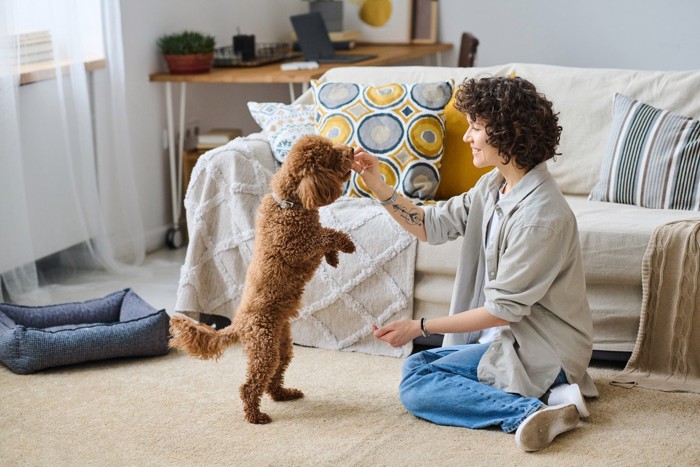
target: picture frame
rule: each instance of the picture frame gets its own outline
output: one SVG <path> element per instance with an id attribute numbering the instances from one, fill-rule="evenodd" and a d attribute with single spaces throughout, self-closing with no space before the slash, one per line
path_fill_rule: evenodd
<path id="1" fill-rule="evenodd" d="M 438 0 L 413 0 L 411 43 L 418 44 L 433 44 L 437 43 L 438 11 Z"/>

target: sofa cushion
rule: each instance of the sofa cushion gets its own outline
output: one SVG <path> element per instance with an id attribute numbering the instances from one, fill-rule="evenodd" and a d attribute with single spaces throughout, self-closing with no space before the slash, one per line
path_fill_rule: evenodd
<path id="1" fill-rule="evenodd" d="M 316 132 L 331 139 L 337 143 L 362 147 L 380 158 L 380 170 L 385 181 L 407 197 L 419 200 L 432 199 L 439 183 L 438 167 L 443 154 L 445 129 L 444 109 L 452 94 L 453 86 L 451 81 L 408 84 L 391 83 L 378 86 L 369 86 L 348 82 L 320 83 L 312 80 L 312 87 L 316 101 L 315 114 Z M 354 172 L 345 193 L 350 196 L 371 197 L 370 191 Z"/>
<path id="2" fill-rule="evenodd" d="M 641 263 L 649 240 L 655 228 L 663 224 L 678 220 L 700 220 L 700 212 L 662 209 L 651 209 L 630 205 L 606 203 L 591 201 L 584 196 L 566 195 L 565 198 L 575 215 L 577 220 L 587 283 L 626 284 L 641 284 Z M 457 263 L 452 259 L 458 257 L 462 244 L 462 237 L 440 245 L 430 245 L 424 242 L 419 243 L 416 258 L 416 273 L 427 277 L 432 274 L 456 274 Z M 432 301 L 440 301 L 435 296 Z M 426 300 L 430 297 L 420 296 Z"/>
<path id="3" fill-rule="evenodd" d="M 417 250 L 416 259 L 416 272 L 429 274 L 433 273 L 455 275 L 457 268 L 457 264 L 463 242 L 463 237 L 458 237 L 455 239 L 439 245 L 432 245 L 426 242 L 420 242 Z"/>
<path id="4" fill-rule="evenodd" d="M 637 205 L 652 208 L 700 210 L 700 122 L 670 111 L 656 108 L 616 92 L 613 107 L 613 120 L 605 156 L 601 167 L 600 178 L 590 195 L 591 200 Z"/>
<path id="5" fill-rule="evenodd" d="M 292 146 L 302 135 L 315 133 L 312 105 L 271 103 L 259 103 L 250 101 L 247 105 L 251 115 L 268 137 L 274 157 L 279 165 L 283 162 Z"/>
<path id="6" fill-rule="evenodd" d="M 168 352 L 168 339 L 169 317 L 164 310 L 157 311 L 129 288 L 101 298 L 79 303 L 70 303 L 46 306 L 32 307 L 0 303 L 0 360 L 15 373 L 28 374 L 47 368 L 116 357 L 147 356 L 161 355 Z"/>
<path id="7" fill-rule="evenodd" d="M 584 196 L 565 196 L 577 219 L 587 283 L 596 282 L 623 284 L 641 284 L 641 266 L 648 242 L 655 228 L 666 223 L 678 220 L 700 220 L 700 212 L 644 208 L 639 206 L 591 201 Z"/>

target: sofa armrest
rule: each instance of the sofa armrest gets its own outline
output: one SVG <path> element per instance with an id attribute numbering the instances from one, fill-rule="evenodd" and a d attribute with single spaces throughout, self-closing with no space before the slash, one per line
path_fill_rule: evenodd
<path id="1" fill-rule="evenodd" d="M 264 169 L 273 173 L 278 169 L 278 164 L 275 160 L 274 156 L 268 135 L 264 132 L 259 132 L 235 138 L 224 145 L 209 151 L 204 154 L 224 152 L 237 157 L 244 157 L 248 159 L 255 159 L 262 165 Z"/>
<path id="2" fill-rule="evenodd" d="M 184 201 L 185 207 L 188 211 L 192 204 L 204 200 L 202 191 L 206 191 L 206 187 L 211 184 L 212 179 L 216 179 L 221 186 L 230 186 L 239 183 L 240 173 L 230 170 L 239 165 L 231 162 L 237 159 L 245 162 L 244 166 L 252 166 L 246 163 L 250 161 L 259 173 L 255 181 L 259 183 L 261 176 L 268 179 L 264 185 L 278 169 L 269 141 L 264 133 L 254 133 L 248 136 L 238 137 L 221 146 L 208 151 L 199 157 L 192 171 Z"/>
<path id="3" fill-rule="evenodd" d="M 264 134 L 257 133 L 244 137 L 236 138 L 225 145 L 207 152 L 201 156 L 195 165 L 185 199 L 185 203 L 189 241 L 185 261 L 181 273 L 175 310 L 199 320 L 199 312 L 230 318 L 241 297 L 246 270 L 252 255 L 256 211 L 262 199 L 270 190 L 269 182 L 277 169 L 268 140 Z"/>

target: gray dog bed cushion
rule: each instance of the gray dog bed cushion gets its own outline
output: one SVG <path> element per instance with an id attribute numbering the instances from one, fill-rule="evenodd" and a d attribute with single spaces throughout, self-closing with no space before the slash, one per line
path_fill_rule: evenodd
<path id="1" fill-rule="evenodd" d="M 168 352 L 169 318 L 165 310 L 157 310 L 142 299 L 129 288 L 101 298 L 83 302 L 34 307 L 0 303 L 0 360 L 15 373 L 28 374 L 47 368 L 118 357 L 149 356 L 162 355 Z"/>

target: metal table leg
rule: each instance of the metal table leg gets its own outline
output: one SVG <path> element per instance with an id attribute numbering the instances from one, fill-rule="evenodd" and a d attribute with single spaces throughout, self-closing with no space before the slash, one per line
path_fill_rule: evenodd
<path id="1" fill-rule="evenodd" d="M 182 190 L 184 139 L 186 88 L 186 83 L 182 81 L 180 89 L 179 140 L 176 154 L 173 118 L 172 87 L 172 82 L 166 82 L 166 101 L 168 145 L 170 168 L 171 198 L 173 222 L 171 228 L 167 230 L 166 239 L 167 246 L 173 249 L 180 248 L 183 244 L 183 236 L 178 225 L 182 210 Z"/>
<path id="2" fill-rule="evenodd" d="M 288 82 L 288 86 L 290 98 L 290 103 L 295 101 L 294 100 L 296 99 L 295 95 L 294 84 L 290 82 L 289 84 Z"/>

